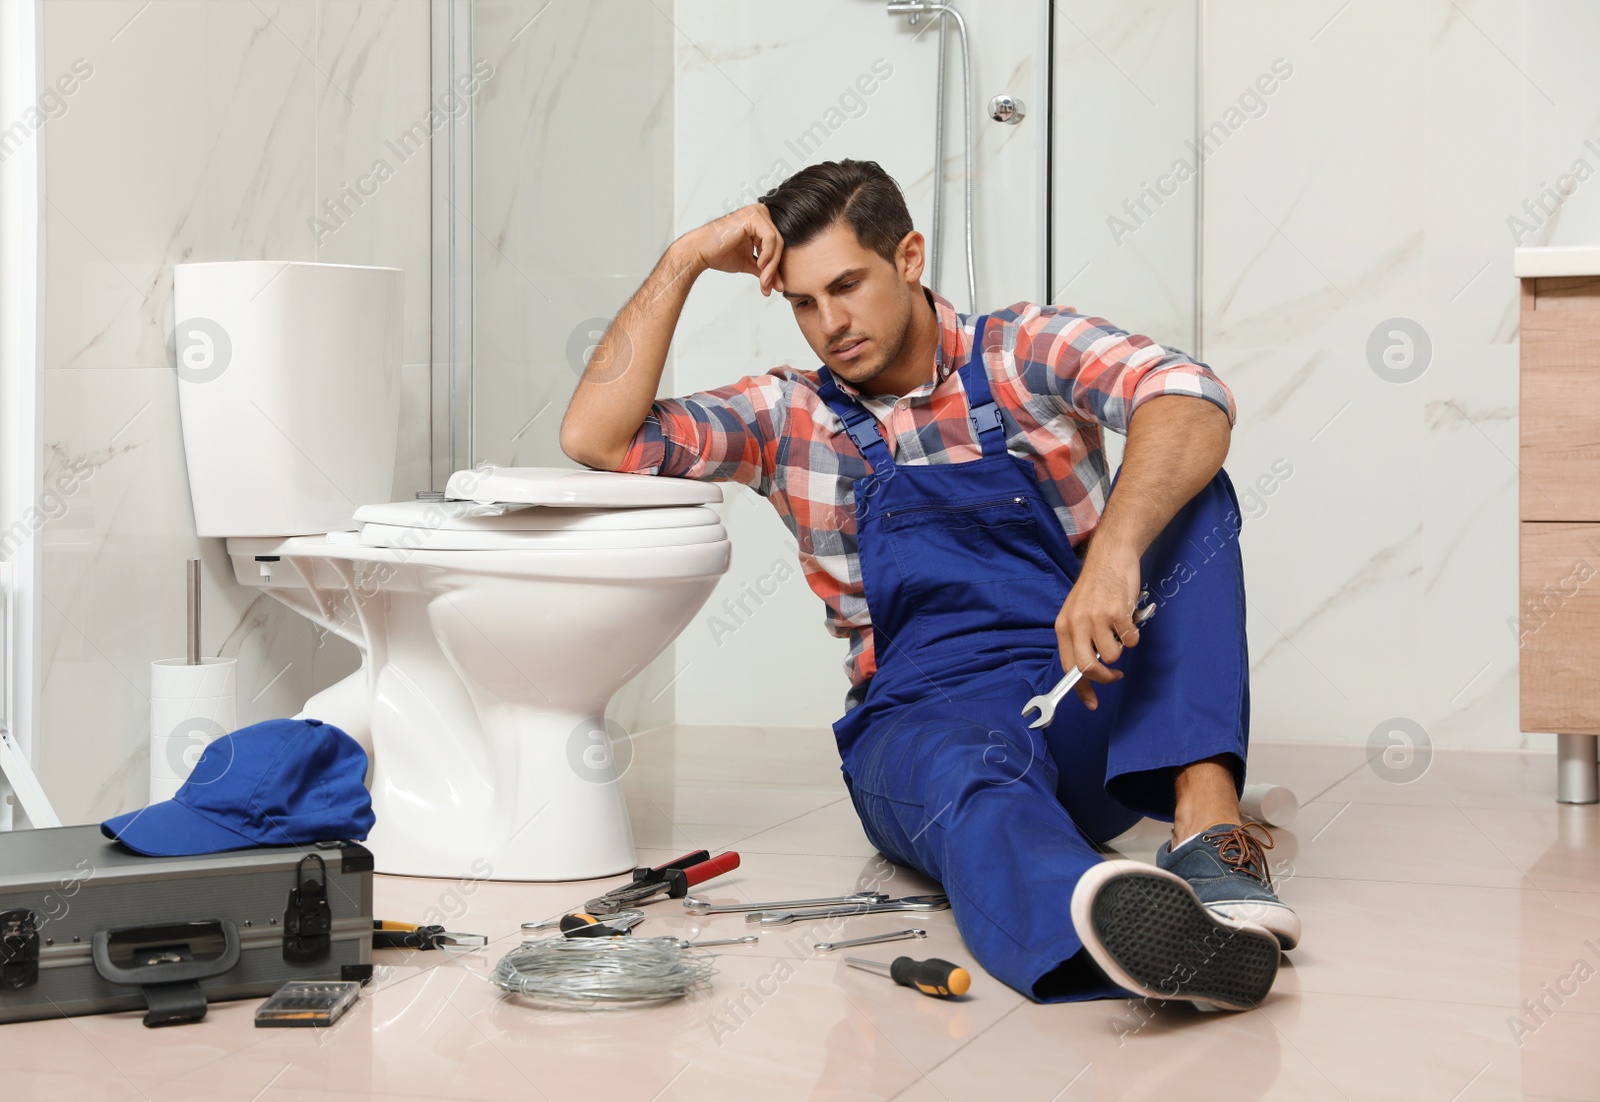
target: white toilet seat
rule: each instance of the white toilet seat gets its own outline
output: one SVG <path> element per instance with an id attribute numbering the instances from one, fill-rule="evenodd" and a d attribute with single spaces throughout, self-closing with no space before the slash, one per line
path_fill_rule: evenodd
<path id="1" fill-rule="evenodd" d="M 470 551 L 511 550 L 523 551 L 671 547 L 716 542 L 727 538 L 716 510 L 703 506 L 584 508 L 533 506 L 511 503 L 432 502 L 415 501 L 362 506 L 353 516 L 362 525 L 358 542 L 364 547 Z"/>
<path id="2" fill-rule="evenodd" d="M 364 524 L 360 534 L 360 544 L 365 547 L 422 549 L 440 551 L 534 551 L 623 549 L 640 549 L 724 542 L 728 536 L 713 513 L 711 523 L 685 527 L 664 527 L 637 529 L 516 531 L 512 530 L 458 530 L 417 528 L 371 523 Z"/>

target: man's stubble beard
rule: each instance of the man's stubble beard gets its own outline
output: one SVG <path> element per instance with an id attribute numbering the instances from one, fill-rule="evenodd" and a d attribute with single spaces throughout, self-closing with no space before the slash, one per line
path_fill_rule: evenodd
<path id="1" fill-rule="evenodd" d="M 905 306 L 897 339 L 892 348 L 888 349 L 880 365 L 868 375 L 858 379 L 834 367 L 834 373 L 842 377 L 859 391 L 866 393 L 865 386 L 891 369 L 899 360 L 909 340 L 913 317 L 912 296 L 908 293 L 902 297 Z"/>

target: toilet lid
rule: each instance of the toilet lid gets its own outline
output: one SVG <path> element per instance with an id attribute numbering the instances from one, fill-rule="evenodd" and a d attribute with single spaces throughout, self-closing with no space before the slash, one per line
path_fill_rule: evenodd
<path id="1" fill-rule="evenodd" d="M 446 485 L 445 496 L 452 500 L 485 503 L 515 503 L 547 506 L 605 508 L 659 507 L 713 503 L 723 501 L 722 489 L 713 483 L 688 479 L 558 467 L 502 467 L 486 464 L 474 469 L 454 472 Z"/>
<path id="2" fill-rule="evenodd" d="M 362 525 L 359 539 L 362 546 L 438 550 L 576 550 L 660 547 L 716 542 L 728 538 L 716 511 L 708 506 L 649 508 L 586 509 L 515 505 L 480 506 L 470 502 L 413 502 L 365 505 L 353 515 Z"/>
<path id="3" fill-rule="evenodd" d="M 559 508 L 509 503 L 481 504 L 463 501 L 405 501 L 361 506 L 352 515 L 357 524 L 440 531 L 483 532 L 571 532 L 628 531 L 701 527 L 720 523 L 718 512 L 706 506 L 602 509 Z"/>

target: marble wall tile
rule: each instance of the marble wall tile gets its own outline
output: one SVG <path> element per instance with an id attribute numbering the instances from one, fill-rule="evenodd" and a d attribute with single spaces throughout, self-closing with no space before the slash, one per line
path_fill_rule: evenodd
<path id="1" fill-rule="evenodd" d="M 669 17 L 654 5 L 618 0 L 583 5 L 481 0 L 473 6 L 475 49 L 495 70 L 475 103 L 474 255 L 475 347 L 474 459 L 510 465 L 571 465 L 558 446 L 559 422 L 589 353 L 609 319 L 641 283 L 671 238 L 671 155 L 674 121 Z"/>
<path id="2" fill-rule="evenodd" d="M 195 537 L 167 340 L 172 324 L 172 265 L 185 261 L 272 258 L 394 264 L 407 269 L 412 322 L 406 341 L 413 427 L 396 481 L 412 489 L 426 472 L 428 189 L 426 169 L 396 180 L 373 201 L 373 225 L 352 221 L 322 253 L 306 222 L 324 196 L 326 180 L 364 162 L 367 140 L 426 106 L 429 65 L 427 17 L 420 5 L 268 2 L 52 2 L 43 5 L 44 77 L 51 78 L 82 58 L 94 71 L 42 134 L 46 171 L 45 446 L 48 463 L 87 463 L 93 473 L 41 535 L 45 638 L 38 772 L 64 821 L 89 821 L 143 804 L 147 793 L 148 662 L 183 653 L 183 559 L 197 555 L 204 563 L 203 651 L 239 657 L 238 712 L 241 724 L 295 712 L 309 694 L 354 668 L 353 649 L 318 637 L 301 618 L 235 584 L 220 541 Z M 359 92 L 372 113 L 329 108 L 330 77 Z"/>
<path id="3" fill-rule="evenodd" d="M 1376 726 L 1397 715 L 1417 721 L 1440 745 L 1547 746 L 1549 736 L 1519 731 L 1515 637 L 1507 625 L 1517 605 L 1517 285 L 1510 273 L 1522 204 L 1583 156 L 1596 169 L 1593 67 L 1575 63 L 1597 40 L 1593 6 L 1536 2 L 1347 4 L 1212 3 L 1206 30 L 1206 112 L 1210 116 L 1272 58 L 1285 57 L 1295 68 L 1264 116 L 1241 129 L 1208 165 L 1204 274 L 1206 358 L 1236 390 L 1241 415 L 1228 465 L 1237 482 L 1281 454 L 1295 469 L 1242 535 L 1251 594 L 1254 728 L 1259 737 L 1365 741 Z M 1591 242 L 1597 229 L 1600 187 L 1582 184 L 1523 237 L 1522 244 Z M 1395 317 L 1416 322 L 1431 348 L 1427 368 L 1411 381 L 1386 380 L 1372 364 L 1368 340 L 1392 331 Z"/>
<path id="4" fill-rule="evenodd" d="M 1141 3 L 1117 3 L 1110 0 L 1077 0 L 1056 3 L 1054 230 L 1055 264 L 1050 300 L 1111 321 L 1114 325 L 1193 352 L 1195 331 L 1195 252 L 1200 155 L 1195 146 L 1197 4 L 1189 0 L 1147 0 Z"/>
<path id="5" fill-rule="evenodd" d="M 394 500 L 409 500 L 417 490 L 430 489 L 431 375 L 431 152 L 426 139 L 430 113 L 441 106 L 431 101 L 426 65 L 430 30 L 429 6 L 404 0 L 377 5 L 343 2 L 324 3 L 319 9 L 316 57 L 317 118 L 315 131 L 316 209 L 302 218 L 299 230 L 314 243 L 319 262 L 396 266 L 404 272 L 405 325 L 401 382 L 401 439 L 393 492 Z M 365 177 L 374 181 L 375 194 L 355 204 L 338 200 Z"/>

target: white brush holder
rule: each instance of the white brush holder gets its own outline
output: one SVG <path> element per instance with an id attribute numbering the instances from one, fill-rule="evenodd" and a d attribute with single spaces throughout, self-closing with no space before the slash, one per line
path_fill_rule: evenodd
<path id="1" fill-rule="evenodd" d="M 169 800 L 188 778 L 206 747 L 215 739 L 236 729 L 236 658 L 206 657 L 197 665 L 189 665 L 185 659 L 160 660 L 151 664 L 150 791 L 150 803 Z"/>

